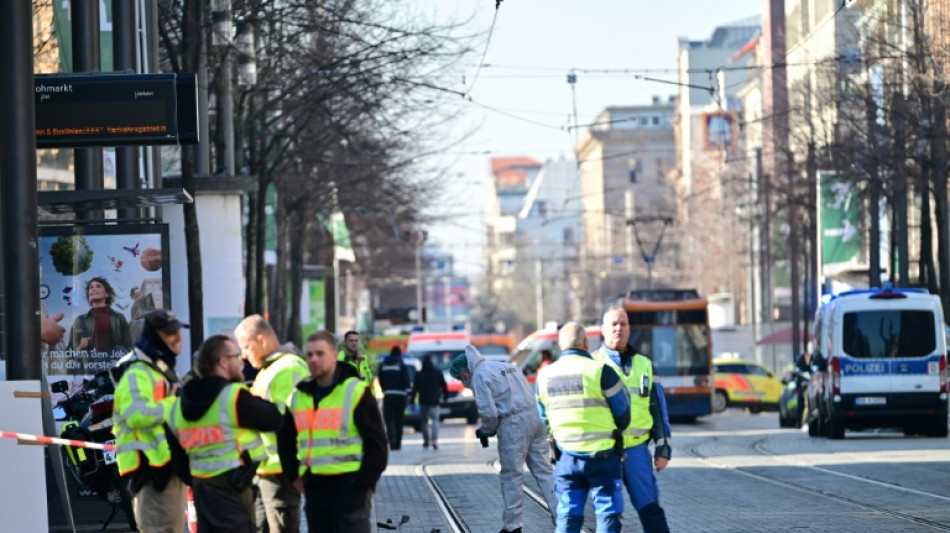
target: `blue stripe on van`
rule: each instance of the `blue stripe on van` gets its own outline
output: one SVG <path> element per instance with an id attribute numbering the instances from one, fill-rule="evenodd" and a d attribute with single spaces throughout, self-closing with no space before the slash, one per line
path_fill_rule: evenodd
<path id="1" fill-rule="evenodd" d="M 840 358 L 841 376 L 861 376 L 919 374 L 927 375 L 929 363 L 938 362 L 940 356 L 935 355 L 922 359 L 918 358 L 910 359 L 875 359 L 869 360 L 848 358 L 844 357 Z"/>

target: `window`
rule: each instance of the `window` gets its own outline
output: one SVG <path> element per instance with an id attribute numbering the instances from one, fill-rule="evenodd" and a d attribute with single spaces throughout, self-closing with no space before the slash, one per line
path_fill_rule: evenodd
<path id="1" fill-rule="evenodd" d="M 879 359 L 922 357 L 931 354 L 936 348 L 935 319 L 932 312 L 924 310 L 883 310 L 877 311 L 849 312 L 844 314 L 842 326 L 842 346 L 845 353 L 852 357 Z"/>
<path id="2" fill-rule="evenodd" d="M 653 126 L 659 126 L 660 122 L 660 118 L 658 116 L 654 116 L 653 118 L 652 116 L 652 122 Z"/>
<path id="3" fill-rule="evenodd" d="M 563 229 L 563 244 L 572 244 L 574 241 L 574 232 L 573 228 L 568 227 Z"/>
<path id="4" fill-rule="evenodd" d="M 636 183 L 637 181 L 637 170 L 635 169 L 630 169 L 629 172 L 629 179 L 630 183 Z"/>

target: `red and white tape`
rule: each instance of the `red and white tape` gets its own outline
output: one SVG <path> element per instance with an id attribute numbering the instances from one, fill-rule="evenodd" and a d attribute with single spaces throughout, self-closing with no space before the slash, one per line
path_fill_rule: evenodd
<path id="1" fill-rule="evenodd" d="M 48 444 L 109 451 L 115 451 L 115 445 L 67 439 L 2 431 L 0 431 L 0 437 L 4 438 L 8 438 L 44 444 Z"/>

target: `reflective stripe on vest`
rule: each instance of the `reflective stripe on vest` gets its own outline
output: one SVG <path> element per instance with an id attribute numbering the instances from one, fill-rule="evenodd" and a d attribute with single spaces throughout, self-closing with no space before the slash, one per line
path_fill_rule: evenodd
<path id="1" fill-rule="evenodd" d="M 620 377 L 628 392 L 631 409 L 631 420 L 629 425 L 624 431 L 624 447 L 628 448 L 638 445 L 648 440 L 650 431 L 653 426 L 653 420 L 650 411 L 650 396 L 644 397 L 639 394 L 642 376 L 647 375 L 650 389 L 653 385 L 652 362 L 644 356 L 639 354 L 634 354 L 632 367 L 629 376 L 613 361 L 602 346 L 592 354 L 594 359 L 610 366 Z"/>
<path id="2" fill-rule="evenodd" d="M 176 402 L 170 426 L 189 457 L 190 469 L 193 476 L 199 478 L 210 478 L 244 465 L 241 455 L 242 451 L 247 451 L 251 461 L 261 461 L 265 456 L 265 448 L 257 431 L 238 427 L 236 403 L 241 390 L 246 388 L 241 384 L 227 384 L 220 392 L 212 404 L 198 420 L 190 421 L 184 418 L 182 405 L 180 400 Z"/>
<path id="3" fill-rule="evenodd" d="M 170 412 L 171 399 L 165 399 L 169 385 L 164 375 L 145 360 L 146 356 L 135 349 L 137 359 L 132 361 L 117 385 L 114 396 L 115 404 L 113 431 L 116 437 L 116 459 L 120 474 L 124 475 L 137 470 L 141 465 L 141 457 L 145 457 L 147 465 L 156 468 L 163 466 L 172 459 L 163 423 Z"/>
<path id="4" fill-rule="evenodd" d="M 315 406 L 311 395 L 296 389 L 288 403 L 294 414 L 298 443 L 299 475 L 303 476 L 308 471 L 316 475 L 326 475 L 356 472 L 360 467 L 363 449 L 363 442 L 354 423 L 354 414 L 356 406 L 366 389 L 365 381 L 352 377 L 339 384 Z"/>
<path id="5" fill-rule="evenodd" d="M 283 414 L 286 408 L 286 403 L 298 383 L 310 375 L 309 367 L 302 357 L 292 353 L 282 352 L 274 361 L 261 371 L 255 379 L 251 392 L 258 396 L 276 404 Z M 266 448 L 267 458 L 258 466 L 257 475 L 275 475 L 283 473 L 277 449 L 277 442 L 276 433 L 270 432 L 261 432 L 260 434 Z M 289 373 L 291 378 L 274 381 L 284 373 Z"/>
<path id="6" fill-rule="evenodd" d="M 592 454 L 613 448 L 614 442 L 612 434 L 616 427 L 600 383 L 604 365 L 587 357 L 567 355 L 547 367 L 538 377 L 539 398 L 544 406 L 553 437 L 565 451 L 581 454 Z"/>

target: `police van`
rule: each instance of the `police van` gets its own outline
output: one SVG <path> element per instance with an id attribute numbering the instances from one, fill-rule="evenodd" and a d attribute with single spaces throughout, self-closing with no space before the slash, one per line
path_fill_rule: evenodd
<path id="1" fill-rule="evenodd" d="M 814 329 L 816 338 L 810 361 L 813 371 L 808 393 L 809 435 L 841 439 L 846 429 L 899 428 L 907 435 L 948 436 L 947 343 L 944 330 L 944 318 L 939 298 L 922 290 L 885 288 L 846 292 L 830 299 L 817 311 Z"/>

